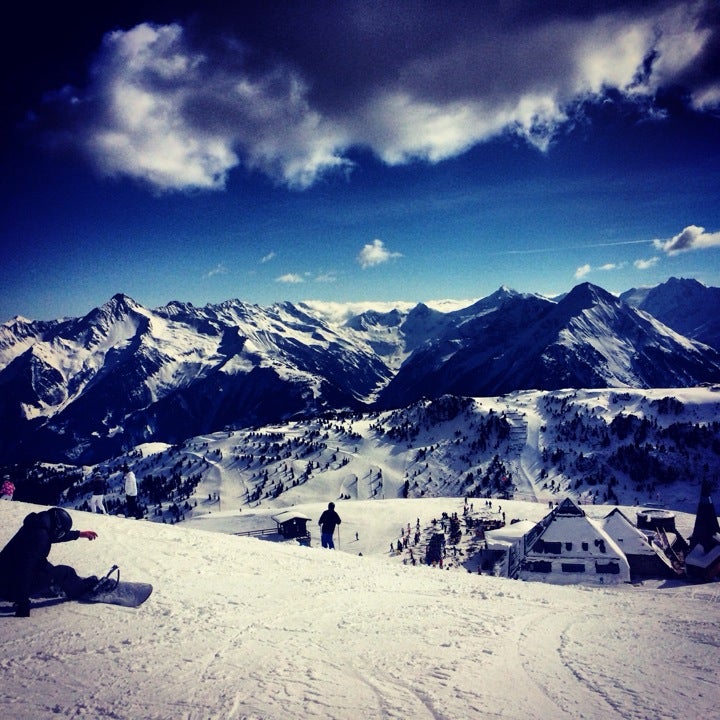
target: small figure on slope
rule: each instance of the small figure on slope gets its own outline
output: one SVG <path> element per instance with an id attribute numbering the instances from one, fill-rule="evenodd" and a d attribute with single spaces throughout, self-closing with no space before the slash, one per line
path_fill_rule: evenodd
<path id="1" fill-rule="evenodd" d="M 124 471 L 124 488 L 126 496 L 127 508 L 127 517 L 133 517 L 139 519 L 141 516 L 139 512 L 137 499 L 138 493 L 137 480 L 133 471 L 125 464 Z"/>
<path id="2" fill-rule="evenodd" d="M 7 500 L 12 500 L 15 491 L 15 487 L 9 476 L 5 475 L 3 479 L 2 485 L 0 487 L 0 499 Z"/>
<path id="3" fill-rule="evenodd" d="M 106 489 L 106 484 L 103 476 L 99 473 L 95 473 L 92 477 L 91 485 L 92 489 L 92 494 L 90 500 L 90 512 L 95 513 L 99 512 L 103 514 L 107 514 L 107 512 L 103 502 Z"/>

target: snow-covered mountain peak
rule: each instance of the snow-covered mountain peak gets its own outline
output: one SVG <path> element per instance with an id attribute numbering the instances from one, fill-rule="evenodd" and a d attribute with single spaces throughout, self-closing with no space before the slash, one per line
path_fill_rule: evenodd
<path id="1" fill-rule="evenodd" d="M 450 314 L 454 317 L 471 320 L 479 316 L 494 312 L 506 307 L 519 298 L 527 297 L 526 296 L 505 286 L 501 286 L 498 290 L 467 307 L 459 309 Z"/>
<path id="2" fill-rule="evenodd" d="M 619 307 L 619 300 L 614 296 L 602 288 L 589 282 L 585 282 L 576 286 L 563 298 L 562 302 L 567 308 L 572 309 L 581 310 L 593 307 L 600 303 L 615 307 Z"/>
<path id="3" fill-rule="evenodd" d="M 79 323 L 86 326 L 108 326 L 119 321 L 123 321 L 141 314 L 144 316 L 148 316 L 148 311 L 137 303 L 129 296 L 120 293 L 115 295 L 105 303 L 100 306 L 93 309 L 89 313 L 79 320 Z"/>
<path id="4" fill-rule="evenodd" d="M 666 282 L 651 288 L 635 288 L 622 294 L 621 299 L 631 305 L 647 312 L 661 322 L 690 339 L 704 343 L 720 351 L 720 288 L 708 287 L 694 279 L 670 277 Z"/>
<path id="5" fill-rule="evenodd" d="M 195 309 L 193 304 L 189 302 L 182 302 L 177 300 L 173 300 L 163 306 L 156 308 L 156 313 L 171 317 L 178 315 L 183 315 Z"/>
<path id="6" fill-rule="evenodd" d="M 17 315 L 12 318 L 2 323 L 2 327 L 6 327 L 13 331 L 17 331 L 19 328 L 24 327 L 32 323 L 33 321 L 21 315 Z"/>
<path id="7" fill-rule="evenodd" d="M 388 312 L 384 312 L 371 309 L 350 318 L 345 322 L 346 326 L 359 331 L 366 331 L 378 328 L 383 329 L 396 327 L 400 325 L 404 317 L 397 308 Z"/>
<path id="8" fill-rule="evenodd" d="M 501 285 L 497 290 L 490 295 L 487 299 L 493 301 L 503 301 L 521 295 L 520 293 L 509 287 L 505 285 Z"/>
<path id="9" fill-rule="evenodd" d="M 192 435 L 238 425 L 267 422 L 329 410 L 405 406 L 421 398 L 444 395 L 489 396 L 521 390 L 611 386 L 678 387 L 720 380 L 719 352 L 690 341 L 596 286 L 584 282 L 558 301 L 501 287 L 488 297 L 462 309 L 444 313 L 421 302 L 410 309 L 367 310 L 341 323 L 342 313 L 317 310 L 310 304 L 277 303 L 266 308 L 236 300 L 200 307 L 176 301 L 151 311 L 124 294 L 118 294 L 82 318 L 48 322 L 4 323 L 0 328 L 0 388 L 5 390 L 0 419 L 10 428 L 0 439 L 0 458 L 35 457 L 41 452 L 49 459 L 78 458 L 97 459 L 96 452 L 117 452 L 147 441 L 177 442 Z M 27 416 L 31 407 L 35 424 L 12 423 L 11 418 Z"/>
<path id="10" fill-rule="evenodd" d="M 111 299 L 95 310 L 99 313 L 109 317 L 120 318 L 133 313 L 147 314 L 148 311 L 140 305 L 132 298 L 122 293 L 117 293 L 111 297 Z"/>

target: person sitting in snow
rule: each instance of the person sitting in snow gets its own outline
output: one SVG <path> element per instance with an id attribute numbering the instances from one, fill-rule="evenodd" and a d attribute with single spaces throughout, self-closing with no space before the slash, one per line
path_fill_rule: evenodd
<path id="1" fill-rule="evenodd" d="M 318 523 L 321 528 L 321 543 L 323 548 L 334 549 L 333 537 L 336 525 L 341 524 L 341 520 L 335 509 L 335 504 L 330 502 L 327 509 L 321 515 Z"/>
<path id="2" fill-rule="evenodd" d="M 53 543 L 75 540 L 81 537 L 93 540 L 97 538 L 97 533 L 90 530 L 80 531 L 72 530 L 72 518 L 64 508 L 55 507 L 44 511 L 31 513 L 25 517 L 23 525 L 0 552 L 0 597 L 15 602 L 17 617 L 28 617 L 30 613 L 30 596 L 34 594 L 49 593 L 61 591 L 69 598 L 78 598 L 92 590 L 98 582 L 98 577 L 81 578 L 72 567 L 64 565 L 55 566 L 47 560 Z"/>

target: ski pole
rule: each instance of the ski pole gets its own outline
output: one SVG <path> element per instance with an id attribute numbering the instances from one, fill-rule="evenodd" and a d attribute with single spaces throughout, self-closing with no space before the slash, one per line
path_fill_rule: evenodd
<path id="1" fill-rule="evenodd" d="M 340 548 L 340 533 L 339 524 L 337 527 L 337 541 L 338 551 Z"/>

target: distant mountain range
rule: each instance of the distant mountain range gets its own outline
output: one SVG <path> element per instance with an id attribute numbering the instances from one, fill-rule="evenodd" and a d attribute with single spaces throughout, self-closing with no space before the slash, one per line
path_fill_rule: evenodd
<path id="1" fill-rule="evenodd" d="M 381 394 L 380 399 L 385 406 L 401 406 L 428 393 L 485 396 L 503 394 L 521 389 L 541 389 L 621 387 L 683 387 L 717 379 L 718 351 L 695 343 L 596 286 L 582 283 L 556 303 L 538 296 L 514 294 L 503 290 L 454 315 L 444 331 L 429 339 L 411 355 Z"/>
<path id="2" fill-rule="evenodd" d="M 670 278 L 666 283 L 650 288 L 633 289 L 620 295 L 620 300 L 649 313 L 669 327 L 689 338 L 720 349 L 720 288 L 708 287 L 693 279 L 684 279 Z"/>
<path id="3" fill-rule="evenodd" d="M 489 396 L 525 389 L 628 387 L 681 387 L 720 382 L 720 348 L 717 315 L 719 288 L 707 288 L 694 280 L 671 280 L 655 289 L 630 291 L 619 298 L 592 284 L 581 284 L 557 301 L 504 288 L 467 308 L 445 314 L 421 304 L 408 311 L 364 312 L 339 325 L 329 323 L 307 306 L 286 303 L 263 307 L 234 300 L 200 308 L 178 301 L 151 311 L 120 294 L 82 318 L 37 322 L 16 318 L 0 326 L 0 463 L 43 461 L 92 464 L 154 439 L 172 443 L 225 428 L 246 427 L 329 412 L 404 407 L 423 397 L 434 398 L 442 395 Z"/>

